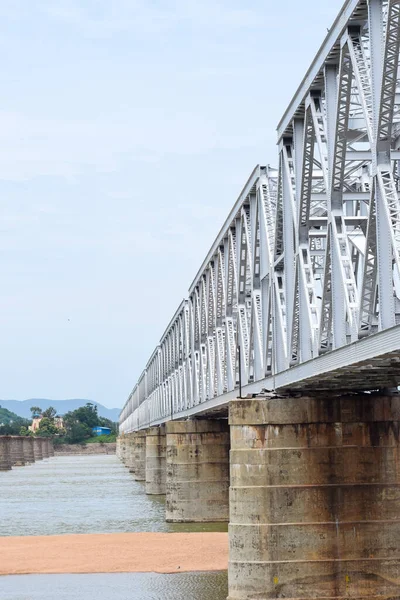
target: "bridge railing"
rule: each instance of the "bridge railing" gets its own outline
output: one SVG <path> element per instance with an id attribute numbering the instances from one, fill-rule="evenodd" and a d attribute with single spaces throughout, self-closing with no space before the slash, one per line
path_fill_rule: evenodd
<path id="1" fill-rule="evenodd" d="M 213 399 L 222 398 L 242 386 L 257 382 L 274 386 L 274 376 L 302 363 L 306 364 L 324 354 L 382 330 L 389 329 L 400 322 L 400 83 L 399 78 L 400 0 L 348 0 L 334 24 L 278 127 L 278 169 L 256 166 L 189 289 L 188 298 L 182 302 L 166 330 L 121 413 L 121 431 L 127 431 L 181 415 Z"/>

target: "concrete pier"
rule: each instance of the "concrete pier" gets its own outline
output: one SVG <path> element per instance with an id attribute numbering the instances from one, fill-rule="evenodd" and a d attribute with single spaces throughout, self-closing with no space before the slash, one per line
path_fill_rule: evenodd
<path id="1" fill-rule="evenodd" d="M 48 447 L 49 455 L 50 457 L 54 457 L 54 443 L 52 438 L 47 438 L 48 440 Z"/>
<path id="2" fill-rule="evenodd" d="M 47 438 L 48 445 L 48 449 L 49 455 L 50 458 L 54 456 L 54 448 L 53 439 L 51 438 Z"/>
<path id="3" fill-rule="evenodd" d="M 166 494 L 166 439 L 165 424 L 158 427 L 152 427 L 147 430 L 146 437 L 146 494 L 153 495 Z"/>
<path id="4" fill-rule="evenodd" d="M 229 600 L 268 600 L 280 598 L 301 599 L 321 598 L 338 599 L 394 599 L 400 597 L 400 484 L 399 454 L 400 396 L 385 397 L 368 394 L 338 397 L 324 395 L 319 397 L 304 397 L 258 398 L 232 402 L 230 407 L 231 451 Z"/>
<path id="5" fill-rule="evenodd" d="M 135 435 L 136 434 L 132 433 L 125 436 L 124 457 L 124 465 L 128 468 L 130 472 L 134 474 L 135 470 Z"/>
<path id="6" fill-rule="evenodd" d="M 116 440 L 116 455 L 123 463 L 123 452 L 122 450 L 123 446 L 123 442 L 124 436 L 118 436 Z"/>
<path id="7" fill-rule="evenodd" d="M 33 438 L 29 436 L 25 436 L 22 438 L 23 450 L 25 464 L 31 464 L 35 462 L 34 452 L 33 443 L 34 445 Z"/>
<path id="8" fill-rule="evenodd" d="M 133 465 L 132 469 L 130 469 L 133 474 L 136 481 L 146 481 L 146 430 L 142 430 L 132 434 L 133 438 L 133 442 L 132 459 Z"/>
<path id="9" fill-rule="evenodd" d="M 123 435 L 121 438 L 121 451 L 120 449 L 121 455 L 121 460 L 126 464 L 127 459 L 128 445 L 128 435 Z"/>
<path id="10" fill-rule="evenodd" d="M 49 448 L 47 438 L 43 437 L 44 438 L 37 438 L 41 440 L 42 450 L 43 459 L 45 459 L 49 458 Z"/>
<path id="11" fill-rule="evenodd" d="M 11 448 L 11 436 L 0 436 L 0 471 L 4 471 L 12 469 Z"/>
<path id="12" fill-rule="evenodd" d="M 33 448 L 35 461 L 42 460 L 43 460 L 42 443 L 41 438 L 34 437 L 33 440 Z"/>
<path id="13" fill-rule="evenodd" d="M 19 436 L 10 436 L 11 442 L 11 458 L 13 466 L 24 466 L 25 462 L 23 446 L 23 437 Z"/>
<path id="14" fill-rule="evenodd" d="M 229 514 L 229 428 L 226 420 L 188 420 L 166 422 L 166 439 L 167 443 L 166 460 L 166 521 L 171 522 L 210 522 L 227 521 Z"/>

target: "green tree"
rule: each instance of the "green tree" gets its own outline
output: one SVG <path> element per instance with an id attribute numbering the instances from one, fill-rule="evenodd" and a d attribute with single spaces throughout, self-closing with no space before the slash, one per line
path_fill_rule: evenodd
<path id="1" fill-rule="evenodd" d="M 99 424 L 99 419 L 97 410 L 97 406 L 91 403 L 87 403 L 84 407 L 81 407 L 71 412 L 75 420 L 88 426 L 90 429 L 94 427 Z"/>
<path id="2" fill-rule="evenodd" d="M 111 432 L 111 434 L 115 434 L 118 433 L 117 428 L 118 428 L 118 424 L 113 422 L 109 419 L 103 417 L 99 417 L 98 420 L 98 425 L 103 426 L 101 427 L 106 427 L 110 428 Z"/>
<path id="3" fill-rule="evenodd" d="M 19 435 L 22 436 L 31 436 L 32 434 L 32 432 L 26 426 L 22 426 L 21 428 L 20 426 Z"/>
<path id="4" fill-rule="evenodd" d="M 97 406 L 91 403 L 87 403 L 86 405 L 68 413 L 63 417 L 64 425 L 66 432 L 65 442 L 70 443 L 81 443 L 92 436 L 92 429 L 97 425 L 109 427 L 114 432 L 114 426 L 112 422 L 107 419 L 102 418 L 98 416 Z"/>
<path id="5" fill-rule="evenodd" d="M 53 407 L 51 406 L 42 412 L 42 416 L 50 419 L 54 421 L 55 416 L 57 415 L 57 410 Z"/>
<path id="6" fill-rule="evenodd" d="M 88 439 L 91 435 L 91 429 L 84 423 L 77 421 L 68 424 L 66 428 L 66 436 L 65 438 L 67 443 L 73 444 L 82 443 L 86 439 Z"/>
<path id="7" fill-rule="evenodd" d="M 41 437 L 51 437 L 59 433 L 59 431 L 57 427 L 56 427 L 54 423 L 54 418 L 53 420 L 47 417 L 43 417 L 39 423 L 39 427 L 37 431 L 37 435 Z"/>
<path id="8" fill-rule="evenodd" d="M 0 408 L 0 435 L 19 435 L 21 427 L 27 428 L 30 424 L 30 420 L 26 419 L 20 417 L 14 413 L 4 408 Z"/>
<path id="9" fill-rule="evenodd" d="M 41 415 L 42 413 L 42 409 L 40 407 L 36 406 L 32 406 L 30 409 L 30 410 L 32 414 L 32 419 L 34 415 L 37 414 Z"/>

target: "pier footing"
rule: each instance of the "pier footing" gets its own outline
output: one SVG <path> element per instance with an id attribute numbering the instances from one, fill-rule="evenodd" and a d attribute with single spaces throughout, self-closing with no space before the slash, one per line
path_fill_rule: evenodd
<path id="1" fill-rule="evenodd" d="M 226 420 L 188 420 L 166 422 L 167 444 L 166 461 L 167 465 L 166 490 L 166 521 L 171 522 L 210 522 L 227 521 L 229 512 L 229 428 Z"/>
<path id="2" fill-rule="evenodd" d="M 400 396 L 359 395 L 308 397 L 258 397 L 253 399 L 233 401 L 230 406 L 231 450 L 229 600 L 244 600 L 334 598 L 400 598 L 400 481 L 399 458 Z"/>
<path id="3" fill-rule="evenodd" d="M 0 471 L 4 471 L 12 469 L 11 446 L 11 436 L 0 436 Z"/>
<path id="4" fill-rule="evenodd" d="M 22 437 L 23 448 L 24 458 L 25 464 L 31 464 L 35 462 L 33 442 L 33 438 L 29 436 L 24 436 L 26 437 Z"/>
<path id="5" fill-rule="evenodd" d="M 140 430 L 133 434 L 133 473 L 135 481 L 146 481 L 146 430 Z"/>
<path id="6" fill-rule="evenodd" d="M 162 426 L 149 428 L 146 433 L 146 494 L 153 495 L 161 495 L 166 493 L 166 438 L 165 425 L 160 425 Z"/>
<path id="7" fill-rule="evenodd" d="M 11 436 L 11 446 L 10 444 L 11 454 L 12 466 L 25 466 L 25 460 L 23 446 L 23 438 L 20 436 Z"/>

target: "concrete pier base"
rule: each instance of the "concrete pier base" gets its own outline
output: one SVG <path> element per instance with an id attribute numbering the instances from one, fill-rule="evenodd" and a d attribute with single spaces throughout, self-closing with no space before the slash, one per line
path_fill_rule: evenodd
<path id="1" fill-rule="evenodd" d="M 350 396 L 259 398 L 233 401 L 230 406 L 231 450 L 229 600 L 268 600 L 280 598 L 300 599 L 400 599 L 400 477 L 399 460 L 400 396 L 386 397 L 365 394 Z"/>
<path id="2" fill-rule="evenodd" d="M 33 438 L 29 436 L 26 436 L 22 438 L 22 439 L 24 458 L 25 463 L 27 464 L 31 464 L 35 462 L 33 443 Z"/>
<path id="3" fill-rule="evenodd" d="M 146 439 L 146 494 L 153 495 L 160 495 L 166 493 L 166 439 L 165 424 L 158 427 L 152 427 L 147 430 Z"/>
<path id="4" fill-rule="evenodd" d="M 116 442 L 116 454 L 120 461 L 124 462 L 123 457 L 124 446 L 123 439 L 124 441 L 124 436 L 121 435 L 117 437 Z"/>
<path id="5" fill-rule="evenodd" d="M 121 458 L 123 462 L 125 465 L 127 464 L 129 447 L 129 433 L 128 435 L 124 435 L 122 440 L 121 443 Z"/>
<path id="6" fill-rule="evenodd" d="M 47 438 L 39 438 L 41 441 L 42 447 L 42 451 L 43 459 L 48 459 L 49 457 L 49 451 L 48 442 Z"/>
<path id="7" fill-rule="evenodd" d="M 129 469 L 129 472 L 134 474 L 135 470 L 135 433 L 125 435 L 125 457 L 124 462 L 125 466 Z"/>
<path id="8" fill-rule="evenodd" d="M 41 438 L 34 437 L 33 440 L 33 445 L 34 455 L 35 461 L 43 460 L 42 445 L 42 443 Z"/>
<path id="9" fill-rule="evenodd" d="M 167 443 L 166 460 L 166 521 L 171 522 L 222 522 L 228 520 L 229 506 L 228 494 L 229 490 L 229 429 L 227 421 L 221 420 L 190 420 L 186 421 L 173 421 L 166 423 L 166 439 Z"/>
<path id="10" fill-rule="evenodd" d="M 49 446 L 48 447 L 49 451 L 49 455 L 50 457 L 54 457 L 55 454 L 54 449 L 54 443 L 52 438 L 48 438 L 48 442 Z"/>
<path id="11" fill-rule="evenodd" d="M 133 435 L 133 444 L 132 457 L 133 465 L 132 469 L 130 469 L 133 474 L 136 481 L 146 481 L 146 430 L 136 431 Z"/>
<path id="12" fill-rule="evenodd" d="M 48 456 L 48 458 L 50 458 L 55 455 L 54 454 L 53 441 L 51 438 L 45 438 L 46 442 L 46 449 Z"/>
<path id="13" fill-rule="evenodd" d="M 0 436 L 0 471 L 4 471 L 12 469 L 11 448 L 11 436 Z"/>
<path id="14" fill-rule="evenodd" d="M 24 466 L 25 462 L 23 446 L 23 437 L 19 436 L 10 436 L 11 444 L 11 458 L 13 466 Z"/>

